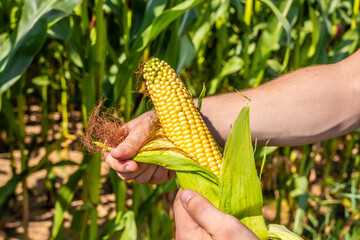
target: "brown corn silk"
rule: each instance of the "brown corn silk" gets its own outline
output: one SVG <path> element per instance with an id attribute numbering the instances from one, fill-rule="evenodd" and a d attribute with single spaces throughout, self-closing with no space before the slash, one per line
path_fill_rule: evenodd
<path id="1" fill-rule="evenodd" d="M 109 108 L 103 107 L 103 101 L 100 101 L 91 113 L 85 128 L 85 132 L 82 141 L 83 146 L 91 153 L 95 153 L 102 150 L 107 150 L 117 146 L 128 136 L 128 129 L 125 124 L 126 124 L 119 116 L 118 112 L 115 107 Z M 166 146 L 148 144 L 162 138 L 167 140 L 157 116 L 156 116 L 149 120 L 151 121 L 150 128 L 147 134 L 148 135 L 144 142 L 141 146 L 139 152 L 146 151 L 166 151 L 170 150 L 186 156 L 190 158 L 185 152 L 175 146 L 168 145 Z"/>
<path id="2" fill-rule="evenodd" d="M 82 140 L 83 146 L 91 153 L 95 153 L 104 149 L 100 145 L 103 144 L 108 147 L 113 148 L 120 144 L 124 140 L 128 134 L 128 129 L 124 126 L 125 122 L 120 117 L 115 108 L 107 108 L 103 107 L 103 101 L 100 101 L 97 107 L 95 107 L 89 118 L 85 128 L 84 138 L 83 136 Z M 97 145 L 96 142 L 102 143 Z"/>

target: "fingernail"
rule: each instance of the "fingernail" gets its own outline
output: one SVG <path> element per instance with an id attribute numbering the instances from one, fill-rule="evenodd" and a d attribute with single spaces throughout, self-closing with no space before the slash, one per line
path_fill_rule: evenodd
<path id="1" fill-rule="evenodd" d="M 181 194 L 180 198 L 183 203 L 187 205 L 189 201 L 194 195 L 192 191 L 188 190 L 184 190 Z"/>

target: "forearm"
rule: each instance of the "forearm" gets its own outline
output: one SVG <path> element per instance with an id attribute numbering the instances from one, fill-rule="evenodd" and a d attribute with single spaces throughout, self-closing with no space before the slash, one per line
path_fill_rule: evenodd
<path id="1" fill-rule="evenodd" d="M 269 145 L 298 145 L 318 141 L 345 134 L 360 127 L 360 51 L 338 64 L 317 66 L 305 68 L 287 74 L 257 88 L 242 91 L 241 94 L 250 98 L 250 123 L 253 139 L 257 138 L 259 143 L 263 144 L 270 139 Z M 204 99 L 201 111 L 219 143 L 223 145 L 227 138 L 232 125 L 244 105 L 249 101 L 238 93 L 229 93 Z"/>

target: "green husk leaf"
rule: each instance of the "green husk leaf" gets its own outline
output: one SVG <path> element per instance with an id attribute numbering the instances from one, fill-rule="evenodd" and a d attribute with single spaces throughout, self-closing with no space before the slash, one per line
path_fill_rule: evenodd
<path id="1" fill-rule="evenodd" d="M 269 239 L 274 240 L 301 240 L 303 239 L 294 233 L 288 230 L 285 226 L 281 225 L 273 224 L 269 224 L 268 227 L 268 233 Z"/>
<path id="2" fill-rule="evenodd" d="M 259 178 L 258 178 L 254 160 L 249 121 L 249 107 L 245 106 L 240 113 L 233 126 L 226 144 L 224 152 L 224 160 L 220 177 L 219 202 L 219 209 L 224 212 L 232 215 L 236 217 L 257 235 L 261 239 L 267 239 L 268 237 L 267 231 L 262 213 L 262 207 L 263 203 L 262 192 Z"/>
<path id="3" fill-rule="evenodd" d="M 213 204 L 216 206 L 218 205 L 219 184 L 218 179 L 211 171 L 203 167 L 188 157 L 167 139 L 165 138 L 156 139 L 150 142 L 144 147 L 140 151 L 133 159 L 135 161 L 163 166 L 164 168 L 176 171 L 178 180 L 182 189 L 190 189 L 196 191 L 208 199 Z"/>

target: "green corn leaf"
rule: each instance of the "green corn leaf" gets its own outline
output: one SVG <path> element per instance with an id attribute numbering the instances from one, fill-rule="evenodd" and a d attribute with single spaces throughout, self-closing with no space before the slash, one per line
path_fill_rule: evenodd
<path id="1" fill-rule="evenodd" d="M 218 89 L 223 80 L 226 76 L 234 73 L 239 71 L 243 68 L 244 64 L 244 60 L 243 59 L 236 56 L 233 56 L 225 62 L 220 73 L 214 78 L 210 81 L 211 85 L 210 86 L 209 93 L 207 94 L 211 95 L 215 94 L 217 89 Z"/>
<path id="2" fill-rule="evenodd" d="M 71 16 L 64 18 L 59 21 L 51 26 L 48 30 L 48 37 L 61 40 L 61 41 L 68 42 L 72 36 L 74 31 L 76 28 L 71 26 L 71 22 L 70 17 Z"/>
<path id="3" fill-rule="evenodd" d="M 260 0 L 260 2 L 262 2 L 268 6 L 273 12 L 277 18 L 279 22 L 280 23 L 281 23 L 286 33 L 287 41 L 288 46 L 290 44 L 291 34 L 291 27 L 289 21 L 285 18 L 287 17 L 283 16 L 279 9 L 275 6 L 273 2 L 269 0 Z"/>
<path id="4" fill-rule="evenodd" d="M 121 229 L 119 224 L 121 220 L 122 216 L 123 218 L 124 212 L 122 211 L 118 211 L 115 217 L 107 222 L 101 234 L 100 239 L 103 240 L 109 239 L 116 231 L 120 231 Z"/>
<path id="5" fill-rule="evenodd" d="M 160 32 L 164 30 L 172 22 L 183 14 L 189 9 L 201 3 L 201 0 L 193 0 L 189 1 L 185 1 L 168 10 L 165 11 L 157 17 L 156 17 L 151 25 L 144 30 L 134 43 L 131 49 L 131 52 L 138 52 L 142 50 L 154 39 L 158 36 Z"/>
<path id="6" fill-rule="evenodd" d="M 117 212 L 126 210 L 125 209 L 126 203 L 126 193 L 127 189 L 126 182 L 124 181 L 119 181 L 119 177 L 116 172 L 115 170 L 111 169 L 110 172 L 110 178 L 112 186 L 116 199 L 115 198 L 116 210 Z"/>
<path id="7" fill-rule="evenodd" d="M 88 183 L 83 187 L 88 186 L 89 190 L 89 199 L 92 204 L 96 205 L 100 203 L 100 182 L 101 178 L 100 173 L 101 162 L 101 158 L 99 154 L 97 154 L 92 156 L 88 164 L 87 171 L 87 181 Z"/>
<path id="8" fill-rule="evenodd" d="M 159 0 L 155 1 L 148 1 L 146 6 L 144 18 L 142 21 L 141 25 L 137 33 L 141 33 L 152 24 L 153 20 L 161 14 L 162 14 L 168 2 L 167 0 Z M 137 35 L 133 36 L 132 35 L 132 40 L 137 38 Z"/>
<path id="9" fill-rule="evenodd" d="M 191 64 L 195 57 L 197 52 L 196 51 L 190 38 L 186 35 L 185 35 L 180 38 L 180 47 L 181 51 L 179 53 L 179 58 L 178 65 L 175 71 L 179 73 L 182 68 L 187 66 Z"/>
<path id="10" fill-rule="evenodd" d="M 355 29 L 351 29 L 347 31 L 346 31 L 342 37 L 342 41 L 338 42 L 333 46 L 329 52 L 329 58 L 328 63 L 334 63 L 339 61 L 347 57 L 353 53 L 359 45 L 360 41 L 360 31 Z"/>
<path id="11" fill-rule="evenodd" d="M 123 232 L 121 236 L 120 240 L 136 240 L 137 238 L 137 230 L 135 221 L 135 217 L 134 212 L 130 211 L 127 211 L 124 215 L 121 222 L 119 224 L 122 229 L 123 227 Z"/>
<path id="12" fill-rule="evenodd" d="M 282 29 L 283 23 L 280 21 L 285 21 L 288 13 L 293 11 L 298 8 L 297 4 L 292 3 L 295 2 L 291 0 L 289 1 L 280 1 L 278 8 L 282 13 L 283 18 L 279 18 L 275 15 L 269 19 L 266 29 L 262 33 L 258 41 L 257 46 L 253 55 L 251 63 L 250 76 L 254 82 L 250 84 L 255 86 L 259 85 L 263 77 L 266 64 L 274 47 L 278 42 L 282 34 Z M 267 1 L 268 4 L 271 1 Z"/>
<path id="13" fill-rule="evenodd" d="M 101 240 L 105 240 L 108 239 L 116 233 L 116 232 L 123 231 L 120 240 L 124 239 L 128 240 L 137 239 L 137 230 L 135 222 L 135 216 L 133 211 L 126 211 L 128 212 L 119 211 L 115 217 L 106 224 L 102 233 L 100 237 Z"/>
<path id="14" fill-rule="evenodd" d="M 61 187 L 58 193 L 57 200 L 55 204 L 55 210 L 56 214 L 54 216 L 54 223 L 52 229 L 51 235 L 51 239 L 55 239 L 59 238 L 59 234 L 63 223 L 64 217 L 65 212 L 69 206 L 72 200 L 75 193 L 75 189 L 76 189 L 86 170 L 87 164 L 81 164 L 79 168 L 75 173 L 71 175 L 67 183 Z"/>
<path id="15" fill-rule="evenodd" d="M 247 106 L 242 110 L 234 124 L 226 144 L 224 152 L 224 160 L 221 172 L 219 196 L 219 209 L 238 218 L 261 239 L 267 239 L 267 231 L 262 213 L 262 207 L 263 203 L 262 192 L 259 178 L 258 178 L 254 160 L 252 144 L 249 123 L 249 107 Z"/>
<path id="16" fill-rule="evenodd" d="M 98 216 L 97 212 L 97 208 L 95 206 L 88 210 L 90 216 L 88 220 L 90 220 L 89 228 L 88 229 L 87 234 L 88 234 L 86 239 L 93 239 L 93 240 L 97 239 L 98 229 L 98 225 L 97 220 Z"/>
<path id="17" fill-rule="evenodd" d="M 146 218 L 150 213 L 152 208 L 151 208 L 158 200 L 161 195 L 168 192 L 176 189 L 177 188 L 177 184 L 176 183 L 175 178 L 174 178 L 168 182 L 163 183 L 157 186 L 156 188 L 148 198 L 139 206 L 139 210 L 136 215 L 136 226 L 141 227 L 144 222 Z"/>
<path id="18" fill-rule="evenodd" d="M 170 217 L 167 211 L 163 209 L 163 205 L 159 202 L 156 207 L 155 209 L 153 206 L 152 211 L 150 226 L 150 239 L 157 239 L 161 240 L 172 239 L 173 233 L 172 235 L 172 230 L 173 222 L 170 218 Z"/>
<path id="19" fill-rule="evenodd" d="M 21 173 L 13 176 L 4 186 L 0 187 L 1 194 L 0 199 L 0 218 L 5 215 L 6 211 L 7 211 L 7 207 L 10 196 L 15 193 L 15 190 L 19 182 L 21 182 L 27 175 L 28 171 L 25 171 Z"/>
<path id="20" fill-rule="evenodd" d="M 48 25 L 70 14 L 75 7 L 82 1 L 78 0 L 57 0 L 59 1 L 49 0 L 46 1 L 40 0 L 25 1 L 25 2 L 21 18 L 19 22 L 17 31 L 12 34 L 0 47 L 0 94 L 4 92 L 18 80 L 28 67 L 36 54 L 42 46 L 46 38 L 47 34 Z"/>

